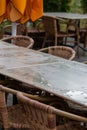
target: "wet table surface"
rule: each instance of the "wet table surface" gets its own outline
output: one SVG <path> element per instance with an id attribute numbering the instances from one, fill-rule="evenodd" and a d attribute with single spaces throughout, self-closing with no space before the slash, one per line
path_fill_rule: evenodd
<path id="1" fill-rule="evenodd" d="M 48 13 L 44 13 L 44 15 L 58 17 L 68 19 L 78 19 L 76 20 L 80 19 L 78 20 L 83 19 L 87 19 L 87 14 L 79 14 L 73 13 L 59 12 L 46 12 Z"/>
<path id="2" fill-rule="evenodd" d="M 43 53 L 35 51 L 34 50 L 21 47 L 16 46 L 9 43 L 4 42 L 0 41 L 0 68 L 2 68 L 2 67 L 7 69 L 24 67 L 37 64 L 48 63 L 49 61 L 49 63 L 53 62 L 57 62 L 58 60 L 58 58 L 57 57 L 53 58 L 49 55 L 47 55 Z"/>
<path id="3" fill-rule="evenodd" d="M 45 91 L 52 93 L 65 99 L 66 100 L 70 101 L 75 102 L 84 106 L 85 107 L 87 107 L 87 65 L 73 61 L 70 61 L 60 58 L 47 54 L 31 50 L 24 48 L 19 47 L 11 45 L 8 45 L 8 43 L 0 42 L 0 73 L 4 75 L 8 76 L 19 81 L 23 82 Z M 12 51 L 11 49 L 12 47 Z"/>

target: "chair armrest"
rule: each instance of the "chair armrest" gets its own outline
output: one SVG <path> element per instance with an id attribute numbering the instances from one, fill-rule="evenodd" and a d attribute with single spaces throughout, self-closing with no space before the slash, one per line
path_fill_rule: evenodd
<path id="1" fill-rule="evenodd" d="M 11 37 L 2 38 L 1 41 L 7 42 L 9 40 L 13 39 L 13 36 L 9 36 Z"/>
<path id="2" fill-rule="evenodd" d="M 87 118 L 85 117 L 74 114 L 64 111 L 54 108 L 54 109 L 53 113 L 57 115 L 58 115 L 68 118 L 72 120 L 83 122 L 87 123 Z"/>

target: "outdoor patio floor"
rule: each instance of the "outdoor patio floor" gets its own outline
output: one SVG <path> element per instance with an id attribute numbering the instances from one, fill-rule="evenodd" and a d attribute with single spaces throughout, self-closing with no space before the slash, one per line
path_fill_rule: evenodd
<path id="1" fill-rule="evenodd" d="M 83 51 L 80 47 L 79 50 L 79 59 L 77 55 L 75 56 L 74 60 L 78 62 L 82 62 L 87 61 L 87 51 Z"/>

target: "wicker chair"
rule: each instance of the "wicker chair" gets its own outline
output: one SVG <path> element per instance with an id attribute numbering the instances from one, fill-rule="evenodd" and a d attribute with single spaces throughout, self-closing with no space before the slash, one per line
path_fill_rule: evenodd
<path id="1" fill-rule="evenodd" d="M 17 35 L 27 35 L 27 28 L 26 23 L 24 24 L 17 24 Z M 12 25 L 6 25 L 3 29 L 3 38 L 11 36 L 12 30 Z"/>
<path id="2" fill-rule="evenodd" d="M 30 129 L 35 130 L 39 129 L 52 130 L 52 129 L 59 130 L 67 130 L 65 129 L 74 130 L 86 130 L 87 128 L 85 126 L 81 126 L 81 122 L 87 123 L 87 118 L 80 116 L 75 115 L 55 108 L 50 106 L 28 98 L 28 94 L 26 94 L 19 92 L 18 91 L 7 88 L 1 85 L 0 86 L 0 125 L 4 127 L 5 130 L 7 130 L 11 128 L 20 129 Z M 16 94 L 19 102 L 17 105 L 7 106 L 5 99 L 5 94 L 7 93 Z"/>
<path id="3" fill-rule="evenodd" d="M 73 60 L 73 59 L 75 56 L 75 52 L 72 48 L 63 46 L 49 46 L 51 47 L 40 49 L 39 51 L 46 53 L 47 53 L 57 56 L 64 58 L 68 60 Z"/>
<path id="4" fill-rule="evenodd" d="M 12 43 L 11 42 L 13 43 L 12 44 L 19 46 L 25 47 L 31 49 L 32 48 L 34 44 L 34 41 L 31 37 L 18 35 L 16 36 L 10 36 L 7 38 L 0 39 L 3 41 L 8 42 Z"/>
<path id="5" fill-rule="evenodd" d="M 55 109 L 55 108 L 48 105 L 46 105 L 37 101 L 31 99 L 26 97 L 21 93 L 17 93 L 17 97 L 19 101 L 20 104 L 23 105 L 23 106 L 27 120 L 29 123 L 30 124 L 32 125 L 34 129 L 40 129 L 42 130 L 44 128 L 45 130 L 49 130 L 53 129 L 58 130 L 56 129 L 61 130 L 67 130 L 65 129 L 74 130 L 78 130 L 80 129 L 85 130 L 87 129 L 83 126 L 81 126 L 81 122 L 83 122 L 87 123 L 87 118 L 82 117 L 74 115 L 75 114 L 71 114 L 64 111 L 58 110 L 60 109 Z M 77 120 L 78 122 L 78 123 L 76 122 Z"/>
<path id="6" fill-rule="evenodd" d="M 30 130 L 31 126 L 32 125 L 29 125 L 26 119 L 27 119 L 23 113 L 24 113 L 24 112 L 21 105 L 20 104 L 7 106 L 10 104 L 7 105 L 6 102 L 8 103 L 9 101 L 8 101 L 6 96 L 7 94 L 11 94 L 16 96 L 16 95 L 19 91 L 8 88 L 4 86 L 0 85 L 0 125 L 4 127 L 5 130 L 9 129 L 10 128 L 16 128 L 14 129 L 19 128 L 19 129 L 23 128 L 25 129 L 29 128 L 29 130 Z M 37 94 L 36 96 L 30 94 L 24 93 L 22 94 L 32 99 L 39 100 L 39 101 L 43 101 L 43 98 L 38 98 Z M 12 100 L 10 97 L 10 102 Z M 44 100 L 45 102 L 45 99 Z"/>
<path id="7" fill-rule="evenodd" d="M 81 48 L 85 51 L 87 51 L 86 47 L 87 49 L 87 27 L 83 27 L 85 28 L 80 28 L 80 39 L 82 44 L 83 42 L 83 48 L 80 44 L 80 48 Z"/>
<path id="8" fill-rule="evenodd" d="M 55 38 L 54 45 L 55 43 L 55 47 L 58 43 L 59 42 L 61 42 L 61 39 L 68 37 L 77 37 L 77 41 L 74 42 L 79 42 L 78 37 L 78 33 L 76 32 L 72 33 L 68 33 L 67 29 L 64 33 L 64 31 L 60 31 L 59 27 L 57 23 L 57 20 L 60 22 L 63 22 L 65 25 L 66 23 L 66 27 L 68 23 L 64 22 L 64 21 L 65 20 L 59 19 L 61 18 L 57 19 L 54 17 L 48 16 L 43 16 L 43 21 L 45 33 L 45 37 L 42 45 L 42 48 L 44 48 L 46 42 L 52 42 L 48 40 L 48 38 L 53 36 Z M 77 44 L 78 46 L 78 43 Z"/>

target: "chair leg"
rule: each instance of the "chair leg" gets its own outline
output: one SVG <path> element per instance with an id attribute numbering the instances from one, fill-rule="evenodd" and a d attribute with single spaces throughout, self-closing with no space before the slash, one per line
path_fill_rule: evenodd
<path id="1" fill-rule="evenodd" d="M 57 46 L 57 41 L 58 43 L 57 39 L 58 39 L 55 35 L 55 46 Z"/>
<path id="2" fill-rule="evenodd" d="M 66 45 L 67 41 L 67 37 L 65 37 L 65 40 L 64 45 Z"/>
<path id="3" fill-rule="evenodd" d="M 47 38 L 47 36 L 45 36 L 42 46 L 42 48 L 44 48 Z"/>
<path id="4" fill-rule="evenodd" d="M 17 104 L 18 103 L 17 98 L 14 94 L 13 96 L 13 105 Z"/>
<path id="5" fill-rule="evenodd" d="M 86 32 L 85 37 L 84 48 L 84 50 L 87 46 L 87 34 Z"/>
<path id="6" fill-rule="evenodd" d="M 80 44 L 79 34 L 77 37 L 77 55 L 79 59 L 79 42 Z"/>
<path id="7" fill-rule="evenodd" d="M 4 128 L 2 127 L 0 127 L 0 130 L 4 130 Z"/>

